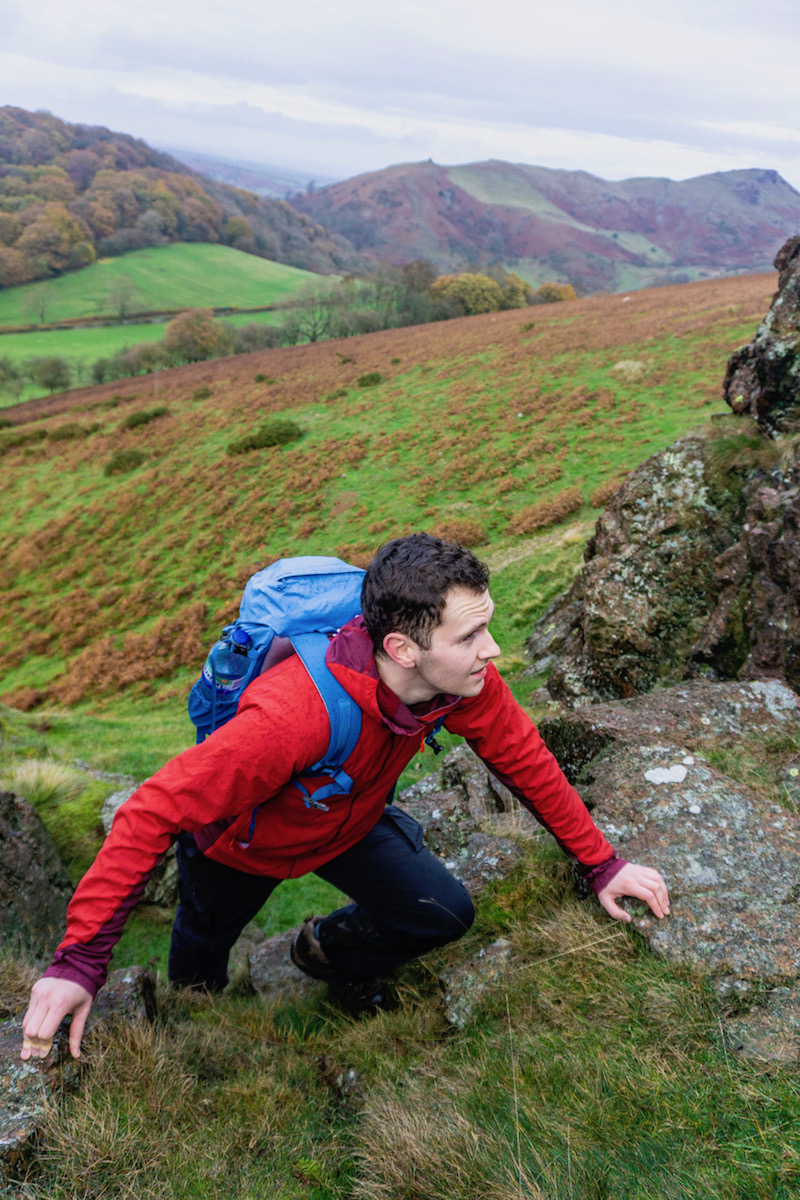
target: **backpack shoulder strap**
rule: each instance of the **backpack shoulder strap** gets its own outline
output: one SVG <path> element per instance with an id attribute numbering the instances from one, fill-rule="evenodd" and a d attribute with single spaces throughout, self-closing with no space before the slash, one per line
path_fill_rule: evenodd
<path id="1" fill-rule="evenodd" d="M 355 748 L 361 731 L 361 709 L 328 669 L 325 657 L 330 640 L 326 634 L 314 632 L 294 635 L 291 640 L 297 653 L 313 681 L 329 715 L 330 727 L 330 742 L 325 757 L 311 767 L 311 773 L 323 773 L 331 776 L 332 783 L 314 792 L 313 801 L 318 802 L 336 794 L 349 793 L 352 787 L 352 780 L 342 768 L 344 763 Z M 295 780 L 296 785 L 304 790 L 299 782 Z"/>

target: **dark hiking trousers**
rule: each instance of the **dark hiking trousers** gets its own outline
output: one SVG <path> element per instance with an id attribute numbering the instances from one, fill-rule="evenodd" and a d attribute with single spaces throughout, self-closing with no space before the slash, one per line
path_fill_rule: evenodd
<path id="1" fill-rule="evenodd" d="M 360 842 L 314 872 L 350 897 L 353 902 L 320 920 L 319 941 L 328 960 L 344 977 L 357 980 L 380 976 L 399 965 L 463 935 L 471 925 L 475 915 L 468 892 L 424 845 L 421 826 L 395 805 L 388 806 L 376 826 Z M 182 834 L 177 843 L 180 901 L 173 928 L 168 973 L 172 984 L 218 991 L 226 985 L 228 957 L 235 940 L 282 880 L 247 874 L 203 857 L 191 835 Z"/>

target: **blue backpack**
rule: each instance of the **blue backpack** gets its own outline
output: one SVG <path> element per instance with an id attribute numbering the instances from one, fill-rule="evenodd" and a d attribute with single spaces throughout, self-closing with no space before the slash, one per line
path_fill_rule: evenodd
<path id="1" fill-rule="evenodd" d="M 329 636 L 360 612 L 364 571 L 333 557 L 307 556 L 281 559 L 251 577 L 245 588 L 237 621 L 226 627 L 208 655 L 203 672 L 189 693 L 188 708 L 199 742 L 235 715 L 241 695 L 253 679 L 294 652 L 298 654 L 310 675 L 329 714 L 331 733 L 327 754 L 310 768 L 308 775 L 330 775 L 331 783 L 315 791 L 312 797 L 298 779 L 293 781 L 303 794 L 307 807 L 327 809 L 321 801 L 335 794 L 349 794 L 353 782 L 341 767 L 356 746 L 361 728 L 361 709 L 329 671 L 325 659 Z"/>

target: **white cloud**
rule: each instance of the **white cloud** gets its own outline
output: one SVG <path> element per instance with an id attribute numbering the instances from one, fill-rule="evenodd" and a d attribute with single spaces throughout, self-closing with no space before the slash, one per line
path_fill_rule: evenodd
<path id="1" fill-rule="evenodd" d="M 243 0 L 226 12 L 207 0 L 122 4 L 117 0 L 37 0 L 26 6 L 12 0 L 0 55 L 1 102 L 48 108 L 69 120 L 102 123 L 157 142 L 185 145 L 344 175 L 410 158 L 453 162 L 492 157 L 589 170 L 608 178 L 653 174 L 675 177 L 745 166 L 773 167 L 800 188 L 800 73 L 796 69 L 800 15 L 793 0 L 762 0 L 756 13 L 745 0 L 646 0 L 571 0 L 569 5 L 513 0 L 395 0 L 391 6 L 368 0 L 305 0 L 303 6 Z"/>

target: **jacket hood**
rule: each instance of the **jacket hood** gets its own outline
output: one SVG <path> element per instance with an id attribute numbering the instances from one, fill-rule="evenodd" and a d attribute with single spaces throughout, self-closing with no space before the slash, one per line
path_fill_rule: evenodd
<path id="1" fill-rule="evenodd" d="M 403 703 L 380 679 L 375 661 L 372 643 L 362 617 L 358 616 L 346 624 L 332 639 L 326 655 L 326 661 L 333 675 L 365 712 L 398 734 L 419 736 L 439 717 L 455 706 L 461 700 L 458 696 L 440 695 L 410 707 Z"/>

